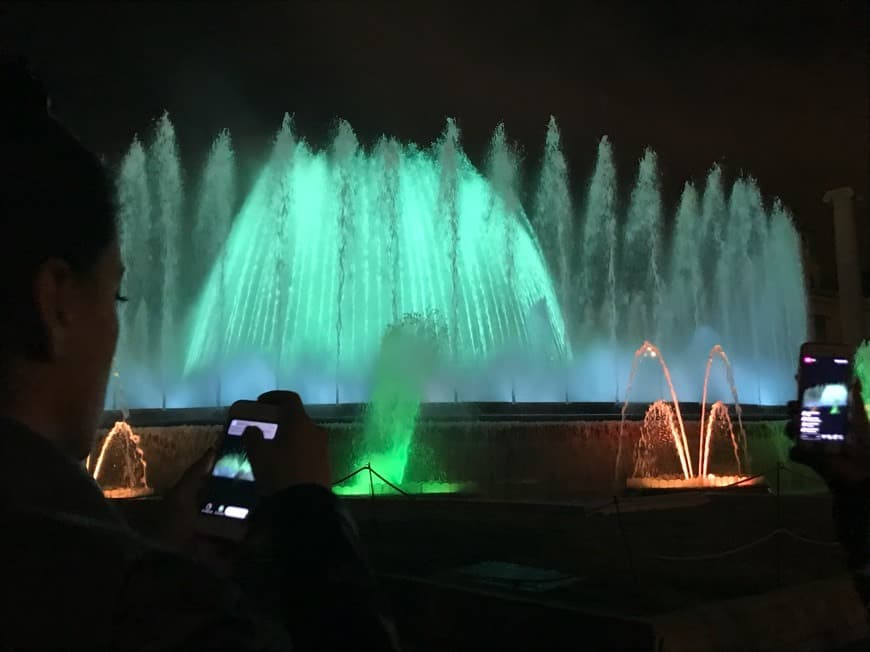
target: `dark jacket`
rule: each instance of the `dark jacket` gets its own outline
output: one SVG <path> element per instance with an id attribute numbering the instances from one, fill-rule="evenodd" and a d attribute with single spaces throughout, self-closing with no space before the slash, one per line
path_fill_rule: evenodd
<path id="1" fill-rule="evenodd" d="M 64 456 L 52 443 L 17 423 L 0 419 L 0 455 L 5 469 L 0 474 L 0 520 L 3 571 L 0 580 L 0 650 L 37 649 L 76 650 L 235 650 L 396 650 L 393 628 L 376 601 L 373 580 L 360 551 L 353 526 L 330 491 L 314 486 L 291 487 L 265 501 L 253 516 L 251 539 L 239 585 L 222 580 L 200 565 L 143 539 L 132 531 L 82 467 Z"/>

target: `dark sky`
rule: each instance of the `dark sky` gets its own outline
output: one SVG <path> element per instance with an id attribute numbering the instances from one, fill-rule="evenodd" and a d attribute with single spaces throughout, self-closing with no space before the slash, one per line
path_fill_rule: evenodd
<path id="1" fill-rule="evenodd" d="M 336 116 L 349 119 L 365 144 L 383 133 L 426 144 L 436 139 L 448 114 L 459 121 L 465 149 L 479 162 L 494 126 L 504 119 L 510 137 L 520 141 L 533 175 L 550 113 L 558 118 L 575 184 L 581 189 L 594 161 L 596 141 L 606 132 L 613 140 L 623 184 L 630 184 L 635 162 L 647 144 L 659 152 L 666 199 L 672 203 L 685 178 L 701 181 L 712 162 L 721 161 L 731 175 L 743 171 L 757 177 L 766 196 L 782 196 L 821 259 L 830 256 L 829 209 L 819 201 L 828 188 L 851 184 L 864 198 L 869 193 L 868 2 L 588 2 L 565 8 L 535 3 L 388 2 L 247 4 L 163 3 L 130 5 L 21 3 L 3 5 L 0 32 L 3 46 L 26 55 L 52 91 L 59 114 L 86 143 L 116 161 L 136 131 L 147 135 L 152 120 L 166 107 L 176 123 L 186 166 L 195 172 L 202 152 L 219 128 L 229 127 L 249 167 L 267 153 L 267 145 L 285 110 L 295 114 L 298 130 L 314 143 L 325 144 Z M 859 219 L 868 223 L 867 201 L 859 203 Z"/>

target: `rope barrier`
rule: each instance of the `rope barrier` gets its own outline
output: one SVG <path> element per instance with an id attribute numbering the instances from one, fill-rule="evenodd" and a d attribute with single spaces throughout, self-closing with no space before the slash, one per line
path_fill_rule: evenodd
<path id="1" fill-rule="evenodd" d="M 781 530 L 781 532 L 798 541 L 812 545 L 815 545 L 829 547 L 839 547 L 840 543 L 836 541 L 825 541 L 812 538 L 801 535 L 791 530 L 785 529 Z"/>
<path id="2" fill-rule="evenodd" d="M 787 529 L 779 528 L 757 539 L 737 547 L 713 553 L 698 555 L 675 556 L 667 555 L 643 555 L 647 558 L 666 561 L 703 561 L 728 557 L 752 548 L 772 539 L 778 535 L 786 535 L 797 541 L 809 544 L 830 547 L 836 547 L 840 545 L 838 542 L 830 541 L 824 541 L 806 537 Z"/>
<path id="3" fill-rule="evenodd" d="M 372 476 L 376 476 L 385 484 L 400 494 L 406 497 L 412 497 L 414 496 L 397 485 L 388 480 L 371 466 L 370 464 L 367 464 L 340 479 L 333 482 L 332 487 L 337 486 L 342 484 L 348 480 L 363 472 L 368 471 L 370 475 L 370 484 L 372 496 L 374 495 L 372 479 Z"/>
<path id="4" fill-rule="evenodd" d="M 774 538 L 780 530 L 774 530 L 766 535 L 748 543 L 734 548 L 714 553 L 698 555 L 675 556 L 665 555 L 645 555 L 647 558 L 666 561 L 703 561 L 727 557 L 752 548 Z"/>

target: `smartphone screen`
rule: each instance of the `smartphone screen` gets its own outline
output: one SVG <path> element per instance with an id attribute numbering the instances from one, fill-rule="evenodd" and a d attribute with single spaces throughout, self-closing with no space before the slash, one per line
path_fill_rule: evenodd
<path id="1" fill-rule="evenodd" d="M 247 427 L 254 426 L 261 430 L 265 439 L 273 439 L 277 433 L 278 423 L 238 419 L 231 419 L 228 425 L 210 478 L 206 500 L 201 507 L 201 512 L 208 515 L 245 520 L 258 501 L 258 493 L 254 481 L 254 477 L 241 436 Z"/>
<path id="2" fill-rule="evenodd" d="M 847 430 L 848 399 L 851 370 L 848 358 L 833 356 L 817 356 L 802 354 L 799 374 L 801 411 L 800 418 L 800 439 L 804 441 L 821 442 L 844 442 Z"/>

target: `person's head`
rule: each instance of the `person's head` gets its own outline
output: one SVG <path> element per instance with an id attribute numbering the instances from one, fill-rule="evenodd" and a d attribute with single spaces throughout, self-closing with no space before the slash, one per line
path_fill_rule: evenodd
<path id="1" fill-rule="evenodd" d="M 104 398 L 118 330 L 115 306 L 122 269 L 117 238 L 113 185 L 99 160 L 53 118 L 41 86 L 21 64 L 0 58 L 0 81 L 3 97 L 0 107 L 0 415 L 15 417 L 47 437 L 72 456 L 84 458 L 89 451 Z"/>

